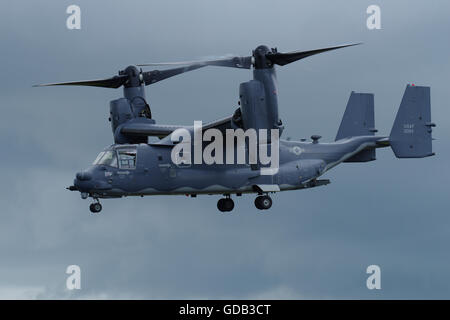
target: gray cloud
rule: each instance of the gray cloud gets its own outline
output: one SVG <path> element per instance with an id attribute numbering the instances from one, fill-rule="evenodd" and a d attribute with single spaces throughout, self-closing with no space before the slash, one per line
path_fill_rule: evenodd
<path id="1" fill-rule="evenodd" d="M 447 1 L 435 1 L 432 6 L 420 1 L 378 1 L 382 9 L 382 31 L 369 31 L 365 26 L 365 10 L 372 1 L 324 1 L 320 5 L 313 1 L 279 1 L 275 7 L 270 1 L 126 1 L 80 1 L 76 2 L 82 9 L 82 30 L 70 31 L 65 28 L 65 9 L 72 1 L 14 1 L 4 8 L 0 26 L 2 53 L 0 140 L 2 145 L 0 239 L 0 298 L 387 298 L 450 298 L 448 241 L 450 225 L 447 184 L 450 177 L 447 163 L 449 127 L 447 78 L 450 71 L 448 60 L 449 46 L 445 33 L 450 27 Z M 432 118 L 439 124 L 434 133 L 436 157 L 418 160 L 397 160 L 389 150 L 378 151 L 378 161 L 366 164 L 345 164 L 326 174 L 333 184 L 316 190 L 279 193 L 274 198 L 274 205 L 270 213 L 258 214 L 250 195 L 239 198 L 233 215 L 221 215 L 216 212 L 216 197 L 157 197 L 105 200 L 102 214 L 94 217 L 88 213 L 88 203 L 64 188 L 72 182 L 75 172 L 89 164 L 104 146 L 113 143 L 107 117 L 108 101 L 122 95 L 119 90 L 84 88 L 30 88 L 36 83 L 111 76 L 126 65 L 145 62 L 183 60 L 231 53 L 247 54 L 261 42 L 281 50 L 308 49 L 360 40 L 364 45 L 314 57 L 278 70 L 281 115 L 287 128 L 286 135 L 296 138 L 319 134 L 328 140 L 334 137 L 351 90 L 375 93 L 377 127 L 381 133 L 388 133 L 407 82 L 432 86 Z M 151 86 L 147 91 L 155 118 L 162 123 L 192 124 L 194 119 L 210 120 L 230 114 L 236 107 L 239 83 L 251 78 L 249 71 L 205 68 Z M 65 268 L 72 263 L 82 268 L 82 291 L 70 292 L 65 289 Z M 372 263 L 382 267 L 382 291 L 367 291 L 365 269 Z"/>

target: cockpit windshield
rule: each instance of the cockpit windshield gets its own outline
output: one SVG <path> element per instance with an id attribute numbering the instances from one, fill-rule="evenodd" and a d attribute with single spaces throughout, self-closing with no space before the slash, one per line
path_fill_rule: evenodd
<path id="1" fill-rule="evenodd" d="M 113 150 L 107 150 L 109 151 L 104 151 L 99 154 L 93 163 L 95 165 L 104 165 L 114 167 L 118 167 L 118 164 L 116 152 Z"/>
<path id="2" fill-rule="evenodd" d="M 93 164 L 94 165 L 98 164 L 98 163 L 102 157 L 105 153 L 103 150 L 102 152 L 100 152 L 94 161 Z"/>

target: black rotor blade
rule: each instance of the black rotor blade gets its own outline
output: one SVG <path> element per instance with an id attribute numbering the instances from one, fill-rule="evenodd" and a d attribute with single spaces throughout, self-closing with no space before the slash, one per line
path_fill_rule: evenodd
<path id="1" fill-rule="evenodd" d="M 120 76 L 115 76 L 111 78 L 104 79 L 90 80 L 80 81 L 68 82 L 54 83 L 42 84 L 34 85 L 33 87 L 56 86 L 67 86 L 65 85 L 74 86 L 91 86 L 95 87 L 114 88 L 118 88 L 126 82 L 128 78 L 128 76 L 124 75 L 118 75 Z"/>
<path id="2" fill-rule="evenodd" d="M 235 68 L 250 69 L 251 67 L 251 56 L 244 57 L 240 57 L 236 56 L 228 58 L 212 60 L 192 61 L 172 62 L 158 63 L 154 63 L 140 64 L 137 66 L 160 66 L 181 65 L 189 65 L 216 66 L 231 67 Z"/>
<path id="3" fill-rule="evenodd" d="M 360 43 L 350 44 L 338 46 L 319 49 L 307 51 L 297 51 L 285 53 L 280 53 L 276 52 L 267 54 L 266 57 L 269 60 L 274 64 L 282 66 L 310 56 L 328 51 L 334 50 L 351 46 L 359 45 Z"/>
<path id="4" fill-rule="evenodd" d="M 204 67 L 206 65 L 198 64 L 197 65 L 193 65 L 182 67 L 164 70 L 156 70 L 144 72 L 142 72 L 143 80 L 146 86 L 168 78 L 190 71 Z"/>

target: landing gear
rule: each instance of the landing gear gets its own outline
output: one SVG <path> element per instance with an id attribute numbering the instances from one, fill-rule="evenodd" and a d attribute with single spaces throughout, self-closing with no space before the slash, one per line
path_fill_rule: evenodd
<path id="1" fill-rule="evenodd" d="M 217 208 L 222 212 L 228 212 L 233 210 L 234 206 L 234 202 L 230 197 L 226 197 L 219 200 L 217 204 Z"/>
<path id="2" fill-rule="evenodd" d="M 90 211 L 93 213 L 98 213 L 102 210 L 102 206 L 99 202 L 96 202 L 92 203 L 89 207 Z"/>
<path id="3" fill-rule="evenodd" d="M 272 205 L 272 199 L 267 195 L 261 195 L 263 196 L 259 196 L 255 199 L 255 203 L 254 201 L 256 208 L 257 208 L 261 210 L 265 210 L 269 209 Z"/>

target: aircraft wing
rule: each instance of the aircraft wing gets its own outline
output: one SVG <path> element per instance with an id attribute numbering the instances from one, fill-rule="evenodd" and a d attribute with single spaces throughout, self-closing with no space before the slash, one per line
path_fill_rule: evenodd
<path id="1" fill-rule="evenodd" d="M 204 125 L 203 126 L 203 131 L 212 128 L 219 129 L 219 130 L 224 132 L 227 129 L 231 129 L 231 122 L 232 116 L 230 116 L 210 122 Z"/>
<path id="2" fill-rule="evenodd" d="M 121 133 L 125 135 L 144 136 L 156 136 L 161 138 L 166 136 L 170 134 L 177 129 L 184 126 L 172 125 L 164 125 L 152 123 L 140 122 L 133 122 L 131 123 L 127 123 L 123 125 L 121 129 Z"/>
<path id="3" fill-rule="evenodd" d="M 163 138 L 169 135 L 174 131 L 180 128 L 192 129 L 194 126 L 170 125 L 158 124 L 150 122 L 144 121 L 130 121 L 129 123 L 125 123 L 121 128 L 121 133 L 125 135 L 144 136 L 156 136 L 160 138 Z M 231 128 L 231 121 L 232 116 L 227 117 L 210 122 L 203 125 L 203 131 L 211 128 L 215 128 L 223 131 L 228 128 Z"/>

